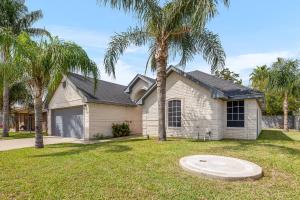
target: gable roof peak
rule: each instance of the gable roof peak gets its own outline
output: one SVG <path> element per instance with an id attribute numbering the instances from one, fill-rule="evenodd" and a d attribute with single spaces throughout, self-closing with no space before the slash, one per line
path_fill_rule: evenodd
<path id="1" fill-rule="evenodd" d="M 67 78 L 76 89 L 85 97 L 87 103 L 88 102 L 95 103 L 114 104 L 119 105 L 136 106 L 136 104 L 131 100 L 129 95 L 125 93 L 124 92 L 124 88 L 125 90 L 126 86 L 106 81 L 100 80 L 98 80 L 96 91 L 94 91 L 94 79 L 89 77 L 85 77 L 81 75 L 73 73 L 68 73 Z"/>

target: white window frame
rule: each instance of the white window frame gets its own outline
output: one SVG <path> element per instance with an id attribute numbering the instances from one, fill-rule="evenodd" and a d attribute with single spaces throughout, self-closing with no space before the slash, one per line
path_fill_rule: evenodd
<path id="1" fill-rule="evenodd" d="M 233 129 L 240 129 L 245 128 L 246 124 L 246 101 L 244 100 L 233 100 L 231 101 L 226 101 L 226 128 Z M 244 114 L 243 112 L 244 116 L 244 119 L 242 120 L 235 120 L 231 119 L 233 120 L 228 120 L 228 102 L 240 102 L 238 101 L 243 101 L 244 103 Z M 239 127 L 237 126 L 228 126 L 228 121 L 242 121 L 244 122 L 244 126 Z M 237 113 L 233 113 L 233 110 L 232 113 L 230 114 L 234 115 L 232 114 L 237 114 L 239 119 L 240 112 L 239 114 L 239 109 Z M 238 108 L 241 106 L 237 106 Z M 233 105 L 232 108 L 233 109 Z"/>
<path id="2" fill-rule="evenodd" d="M 169 99 L 167 100 L 166 109 L 166 126 L 170 129 L 181 129 L 183 126 L 183 116 L 182 118 L 183 114 L 183 99 L 177 98 L 171 98 L 173 99 Z M 180 117 L 181 121 L 179 122 L 181 122 L 181 126 L 179 127 L 173 126 L 169 126 L 169 102 L 171 101 L 180 101 L 181 111 L 180 115 L 181 119 Z"/>

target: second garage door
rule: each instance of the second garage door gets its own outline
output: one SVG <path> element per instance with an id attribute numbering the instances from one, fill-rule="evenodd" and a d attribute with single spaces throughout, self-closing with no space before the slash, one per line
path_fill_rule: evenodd
<path id="1" fill-rule="evenodd" d="M 84 134 L 83 117 L 83 107 L 81 106 L 79 107 L 75 107 L 62 109 L 58 109 L 52 110 L 52 135 L 66 137 L 83 138 Z"/>

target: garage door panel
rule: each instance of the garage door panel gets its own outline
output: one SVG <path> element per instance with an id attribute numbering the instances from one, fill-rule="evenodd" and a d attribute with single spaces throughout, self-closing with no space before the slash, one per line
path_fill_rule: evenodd
<path id="1" fill-rule="evenodd" d="M 83 125 L 83 108 L 81 107 L 73 107 L 75 108 L 70 108 L 53 110 L 53 125 L 54 135 L 66 137 L 70 137 L 83 138 L 83 130 L 84 132 Z"/>

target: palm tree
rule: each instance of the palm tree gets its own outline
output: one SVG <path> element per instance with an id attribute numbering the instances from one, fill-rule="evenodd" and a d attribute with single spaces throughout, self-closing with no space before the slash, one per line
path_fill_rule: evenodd
<path id="1" fill-rule="evenodd" d="M 229 4 L 229 0 L 214 0 L 210 1 L 196 0 L 174 0 L 168 1 L 162 5 L 158 0 L 97 0 L 105 5 L 109 4 L 113 8 L 122 9 L 126 12 L 132 12 L 136 15 L 140 22 L 141 26 L 130 28 L 125 32 L 113 36 L 105 55 L 104 62 L 105 69 L 108 74 L 115 76 L 115 65 L 120 56 L 130 44 L 141 46 L 149 44 L 149 58 L 146 65 L 146 70 L 148 66 L 157 71 L 157 80 L 158 113 L 159 115 L 158 124 L 159 140 L 163 141 L 166 140 L 165 120 L 166 84 L 166 70 L 168 63 L 168 59 L 180 56 L 180 60 L 178 66 L 184 67 L 188 61 L 192 60 L 195 54 L 201 54 L 206 61 L 211 64 L 211 71 L 224 67 L 225 61 L 225 55 L 218 36 L 205 28 L 207 22 L 217 14 L 217 4 L 222 1 L 227 7 Z"/>
<path id="2" fill-rule="evenodd" d="M 0 31 L 8 33 L 15 36 L 19 35 L 23 31 L 29 34 L 34 36 L 39 35 L 49 35 L 49 33 L 43 29 L 35 28 L 30 27 L 37 21 L 42 18 L 42 11 L 40 10 L 29 12 L 24 0 L 0 0 L 0 11 L 1 9 L 0 18 Z M 4 71 L 2 68 L 3 78 L 3 130 L 2 137 L 8 137 L 9 133 L 9 93 L 11 86 L 15 83 L 9 82 L 10 76 L 4 73 L 10 70 L 9 62 L 11 61 L 12 57 L 11 53 L 13 48 L 12 43 L 6 43 L 2 41 L 2 43 L 0 43 L 0 47 L 3 63 L 6 63 L 7 68 Z M 14 69 L 10 71 L 15 71 Z"/>
<path id="3" fill-rule="evenodd" d="M 289 96 L 298 95 L 299 93 L 300 83 L 299 62 L 298 60 L 294 60 L 288 59 L 278 58 L 276 62 L 273 63 L 270 72 L 268 87 L 268 89 L 282 95 L 283 97 L 283 101 L 284 123 L 284 130 L 287 131 L 289 130 L 288 125 L 288 105 L 289 107 L 288 100 Z"/>
<path id="4" fill-rule="evenodd" d="M 43 100 L 46 92 L 52 93 L 57 87 L 61 81 L 62 77 L 69 72 L 78 71 L 82 73 L 86 76 L 89 75 L 93 75 L 95 82 L 95 87 L 96 87 L 98 75 L 98 69 L 95 63 L 91 61 L 85 51 L 75 43 L 62 41 L 57 38 L 52 38 L 49 40 L 42 40 L 38 42 L 32 40 L 25 32 L 18 37 L 21 43 L 21 51 L 17 54 L 16 59 L 17 64 L 21 66 L 24 80 L 30 89 L 34 103 L 36 140 L 35 145 L 38 148 L 43 148 L 42 121 L 42 110 Z"/>
<path id="5" fill-rule="evenodd" d="M 250 75 L 250 79 L 252 88 L 257 89 L 257 90 L 265 92 L 268 82 L 269 75 L 270 69 L 266 66 L 268 65 L 264 65 L 262 66 L 257 66 Z"/>

